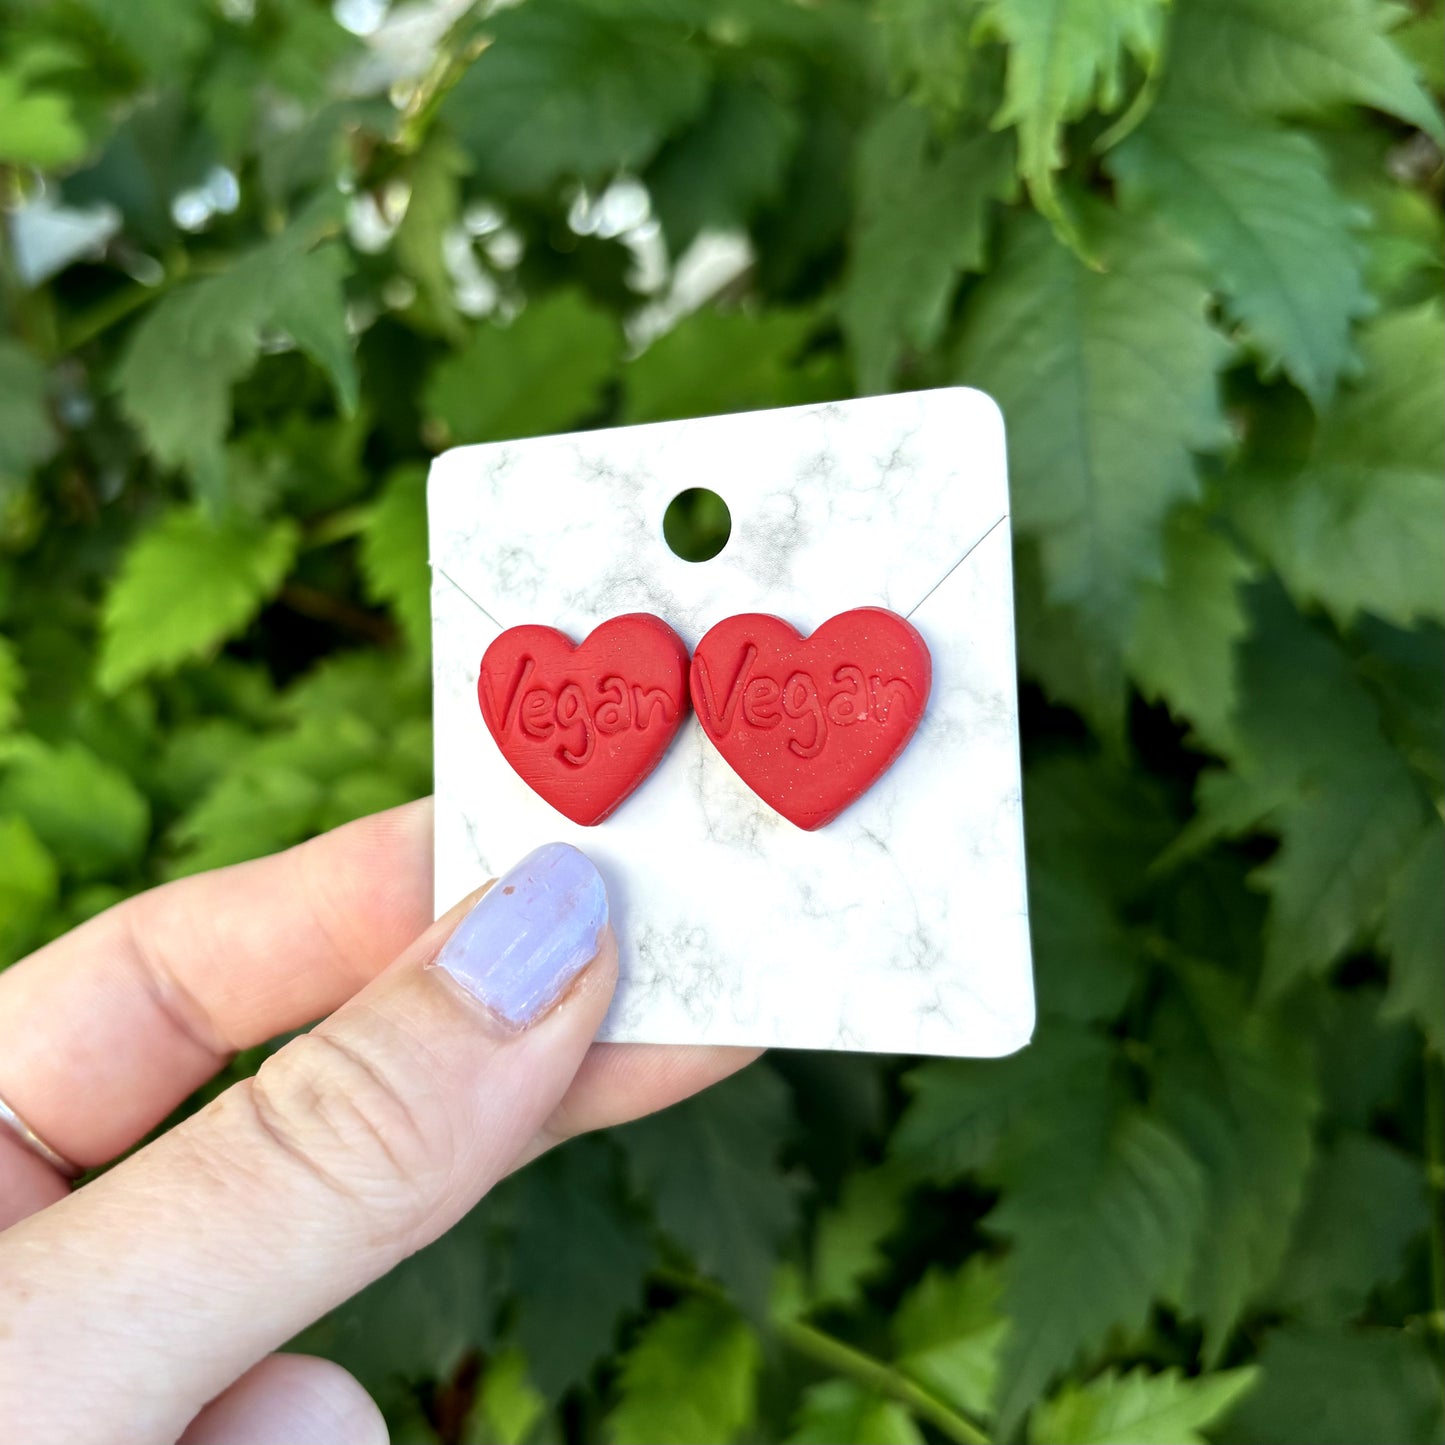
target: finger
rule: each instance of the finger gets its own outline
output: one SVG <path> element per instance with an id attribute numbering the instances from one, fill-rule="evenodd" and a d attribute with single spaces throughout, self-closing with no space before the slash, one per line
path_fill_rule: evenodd
<path id="1" fill-rule="evenodd" d="M 382 1414 L 367 1392 L 349 1373 L 333 1362 L 303 1355 L 279 1354 L 265 1357 L 198 1415 L 181 1437 L 179 1445 L 264 1445 L 268 1442 L 283 1442 L 287 1445 L 388 1445 L 388 1431 Z"/>
<path id="2" fill-rule="evenodd" d="M 145 1135 L 234 1053 L 331 1012 L 384 967 L 432 919 L 430 799 L 357 821 L 278 855 L 183 879 L 125 901 L 0 974 L 0 1093 L 52 1148 L 85 1168 L 107 1162 Z"/>
<path id="3" fill-rule="evenodd" d="M 757 1059 L 763 1050 L 743 1047 L 672 1047 L 653 1044 L 594 1044 L 562 1100 L 518 1163 L 528 1162 L 551 1147 L 577 1135 L 637 1119 L 675 1103 L 713 1085 Z"/>
<path id="4" fill-rule="evenodd" d="M 48 1164 L 24 1145 L 7 1130 L 0 1127 L 0 1231 L 20 1219 L 63 1198 L 69 1191 L 69 1184 Z"/>
<path id="5" fill-rule="evenodd" d="M 562 1097 L 605 1014 L 617 972 L 602 880 L 582 854 L 561 844 L 530 855 L 468 911 L 455 910 L 338 1013 L 267 1060 L 259 1072 L 100 1179 L 0 1236 L 0 1391 L 17 1439 L 172 1441 L 201 1407 L 265 1354 L 451 1225 L 509 1168 Z"/>

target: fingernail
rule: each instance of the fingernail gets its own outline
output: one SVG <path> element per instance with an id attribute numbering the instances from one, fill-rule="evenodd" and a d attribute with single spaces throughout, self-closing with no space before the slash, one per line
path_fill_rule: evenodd
<path id="1" fill-rule="evenodd" d="M 513 1029 L 524 1029 L 541 1017 L 596 954 L 609 916 L 605 885 L 595 867 L 583 853 L 568 844 L 552 843 L 535 850 L 500 878 L 464 917 L 434 961 Z"/>

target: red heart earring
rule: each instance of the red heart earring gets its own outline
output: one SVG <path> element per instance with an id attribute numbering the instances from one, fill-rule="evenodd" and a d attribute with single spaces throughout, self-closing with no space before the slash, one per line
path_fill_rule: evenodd
<path id="1" fill-rule="evenodd" d="M 578 645 L 558 629 L 530 624 L 504 630 L 484 652 L 478 682 L 478 695 L 484 722 L 510 766 L 541 798 L 576 823 L 589 827 L 602 821 L 656 768 L 688 710 L 686 644 L 666 623 L 653 615 L 635 612 L 601 623 Z"/>
<path id="2" fill-rule="evenodd" d="M 813 830 L 826 824 L 869 789 L 904 750 L 922 718 L 931 688 L 931 657 L 922 636 L 905 618 L 883 608 L 865 607 L 838 614 L 804 638 L 784 620 L 765 614 L 737 615 L 719 622 L 697 643 L 690 671 L 691 696 L 702 726 L 727 763 L 758 796 L 801 829 Z"/>

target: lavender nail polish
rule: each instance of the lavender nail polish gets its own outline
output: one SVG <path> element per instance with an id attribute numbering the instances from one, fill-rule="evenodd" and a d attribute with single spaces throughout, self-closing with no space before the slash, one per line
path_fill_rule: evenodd
<path id="1" fill-rule="evenodd" d="M 581 852 L 568 844 L 552 843 L 535 850 L 507 872 L 465 916 L 434 961 L 513 1029 L 524 1029 L 544 1014 L 595 955 L 609 915 L 605 886 L 593 863 Z"/>

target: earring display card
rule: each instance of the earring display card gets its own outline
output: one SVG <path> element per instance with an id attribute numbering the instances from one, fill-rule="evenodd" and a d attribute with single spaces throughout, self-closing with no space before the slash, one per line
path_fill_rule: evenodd
<path id="1" fill-rule="evenodd" d="M 429 482 L 436 728 L 436 893 L 439 912 L 540 843 L 561 839 L 586 849 L 607 880 L 621 952 L 621 978 L 603 1039 L 674 1044 L 728 1044 L 983 1056 L 1005 1055 L 1029 1041 L 1034 1017 L 1023 850 L 1006 463 L 1002 419 L 992 400 L 970 389 L 951 389 L 453 449 L 435 460 Z M 488 733 L 477 698 L 480 658 L 501 631 L 526 623 L 558 628 L 577 641 L 620 613 L 651 612 L 677 630 L 690 651 L 714 624 L 741 613 L 776 614 L 805 636 L 839 613 L 871 605 L 902 614 L 920 631 L 932 656 L 932 694 L 914 740 L 872 787 L 823 828 L 804 832 L 754 795 L 689 715 L 656 770 L 598 827 L 579 827 L 553 809 L 515 774 Z M 675 556 L 663 538 L 662 515 L 677 493 L 699 486 L 719 493 L 731 513 L 731 536 L 718 557 L 697 564 Z M 827 766 L 826 742 L 810 765 Z"/>

